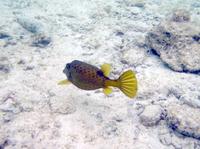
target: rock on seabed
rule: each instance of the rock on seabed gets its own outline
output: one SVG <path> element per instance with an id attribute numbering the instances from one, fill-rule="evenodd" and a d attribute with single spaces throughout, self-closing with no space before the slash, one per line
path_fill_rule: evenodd
<path id="1" fill-rule="evenodd" d="M 175 71 L 182 72 L 188 72 L 199 73 L 200 71 L 200 25 L 198 25 L 190 20 L 189 12 L 182 10 L 178 10 L 176 11 L 175 11 L 171 18 L 161 22 L 159 25 L 154 28 L 147 34 L 146 39 L 146 43 L 149 48 L 155 52 L 153 53 L 155 53 L 160 56 L 161 60 L 166 63 L 169 67 Z"/>
<path id="2" fill-rule="evenodd" d="M 149 106 L 146 106 L 144 111 L 143 112 L 140 116 L 140 120 L 143 125 L 148 126 L 153 126 L 157 124 L 158 124 L 161 119 L 162 109 L 160 105 L 153 105 Z"/>
<path id="3" fill-rule="evenodd" d="M 167 109 L 167 118 L 166 120 L 168 125 L 171 129 L 184 136 L 194 138 L 200 140 L 200 111 L 198 108 L 196 109 L 190 107 L 186 105 L 171 104 Z"/>

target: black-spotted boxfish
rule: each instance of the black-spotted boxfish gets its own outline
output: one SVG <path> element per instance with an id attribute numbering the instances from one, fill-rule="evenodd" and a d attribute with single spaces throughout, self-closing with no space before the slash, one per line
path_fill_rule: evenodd
<path id="1" fill-rule="evenodd" d="M 93 90 L 101 88 L 103 88 L 103 92 L 107 95 L 108 95 L 113 92 L 111 87 L 116 87 L 120 89 L 125 95 L 131 98 L 135 97 L 137 92 L 137 81 L 135 73 L 131 70 L 126 71 L 117 79 L 111 79 L 108 77 L 110 73 L 111 67 L 109 64 L 103 64 L 100 69 L 92 65 L 76 60 L 75 60 L 70 63 L 66 64 L 66 66 L 63 72 L 67 77 L 67 79 L 63 80 L 58 83 L 60 85 L 71 83 L 75 85 L 77 87 L 84 90 Z"/>

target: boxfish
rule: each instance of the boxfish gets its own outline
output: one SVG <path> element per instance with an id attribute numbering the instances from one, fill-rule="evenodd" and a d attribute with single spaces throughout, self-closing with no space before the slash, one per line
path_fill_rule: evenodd
<path id="1" fill-rule="evenodd" d="M 94 90 L 102 88 L 105 95 L 108 95 L 112 93 L 112 88 L 110 87 L 116 87 L 120 89 L 125 95 L 131 98 L 135 97 L 138 89 L 137 84 L 137 79 L 135 74 L 132 70 L 128 70 L 121 74 L 118 79 L 110 79 L 109 76 L 111 69 L 111 65 L 106 63 L 102 65 L 100 70 L 98 67 L 97 67 L 87 63 L 77 60 L 75 60 L 70 63 L 67 63 L 63 71 L 64 74 L 66 75 L 67 79 L 63 80 L 58 83 L 60 85 L 65 85 L 71 83 L 77 87 L 83 90 Z"/>

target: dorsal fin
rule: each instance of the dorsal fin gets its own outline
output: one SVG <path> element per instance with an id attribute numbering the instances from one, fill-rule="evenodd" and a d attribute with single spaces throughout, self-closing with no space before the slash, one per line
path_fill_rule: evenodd
<path id="1" fill-rule="evenodd" d="M 102 71 L 105 76 L 108 77 L 110 73 L 111 69 L 111 65 L 106 63 L 102 65 L 101 68 Z"/>

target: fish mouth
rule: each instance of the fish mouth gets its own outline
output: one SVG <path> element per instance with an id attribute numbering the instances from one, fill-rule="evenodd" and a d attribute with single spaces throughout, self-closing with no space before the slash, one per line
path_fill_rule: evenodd
<path id="1" fill-rule="evenodd" d="M 68 64 L 70 63 L 66 64 L 66 66 L 63 71 L 63 72 L 67 77 L 69 80 L 70 76 L 70 64 Z"/>

